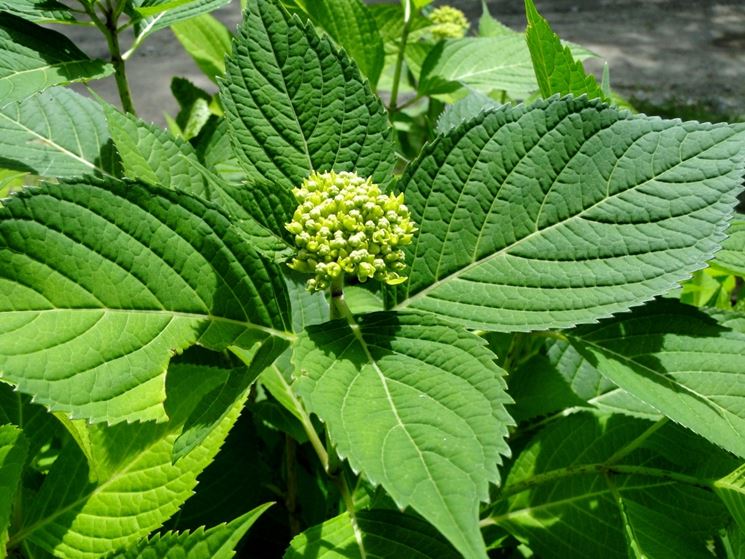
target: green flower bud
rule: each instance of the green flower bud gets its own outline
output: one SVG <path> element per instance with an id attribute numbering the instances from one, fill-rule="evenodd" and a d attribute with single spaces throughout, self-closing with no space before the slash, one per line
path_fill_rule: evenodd
<path id="1" fill-rule="evenodd" d="M 379 186 L 350 172 L 313 173 L 293 192 L 298 203 L 291 222 L 284 227 L 294 235 L 299 251 L 289 264 L 292 269 L 315 275 L 306 285 L 310 291 L 327 289 L 333 280 L 344 273 L 355 275 L 363 282 L 370 278 L 392 284 L 402 283 L 407 278 L 399 273 L 405 269 L 404 254 L 400 247 L 411 243 L 416 228 L 403 201 L 403 194 L 389 195 L 381 193 Z"/>
<path id="2" fill-rule="evenodd" d="M 469 27 L 469 23 L 464 13 L 458 9 L 448 6 L 442 6 L 432 11 L 428 17 L 433 25 L 429 29 L 434 39 L 463 38 Z"/>

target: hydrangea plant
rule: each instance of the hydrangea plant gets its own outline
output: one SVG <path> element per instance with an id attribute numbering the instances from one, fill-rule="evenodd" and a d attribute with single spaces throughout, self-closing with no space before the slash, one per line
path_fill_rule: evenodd
<path id="1" fill-rule="evenodd" d="M 577 60 L 588 52 L 563 45 L 530 1 L 526 0 L 527 31 L 511 31 L 484 12 L 477 36 L 432 40 L 439 15 L 422 0 L 373 7 L 354 0 L 250 0 L 235 36 L 203 13 L 225 0 L 83 0 L 79 2 L 0 0 L 0 158 L 7 192 L 0 208 L 0 554 L 12 557 L 218 559 L 240 556 L 451 559 L 497 557 L 735 559 L 745 539 L 745 317 L 737 288 L 745 274 L 745 219 L 734 211 L 745 173 L 745 125 L 662 120 L 622 109 L 607 80 L 599 84 Z M 132 31 L 135 50 L 153 29 L 170 25 L 219 88 L 217 98 L 182 79 L 173 83 L 181 108 L 165 130 L 136 118 L 118 35 Z M 45 21 L 91 24 L 106 36 L 112 60 L 93 61 Z M 125 111 L 54 85 L 114 74 Z"/>

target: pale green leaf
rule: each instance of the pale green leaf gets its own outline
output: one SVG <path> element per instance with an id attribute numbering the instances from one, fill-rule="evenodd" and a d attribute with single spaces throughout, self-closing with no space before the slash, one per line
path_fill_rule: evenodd
<path id="1" fill-rule="evenodd" d="M 213 115 L 213 96 L 184 78 L 174 77 L 171 81 L 170 89 L 179 104 L 180 110 L 176 117 L 175 123 L 178 133 L 174 134 L 186 140 L 191 140 L 198 136 Z M 172 125 L 168 124 L 170 130 Z"/>
<path id="2" fill-rule="evenodd" d="M 728 237 L 722 242 L 722 249 L 715 256 L 714 260 L 711 261 L 711 265 L 741 277 L 745 277 L 745 215 L 737 213 L 731 223 L 727 232 Z"/>
<path id="3" fill-rule="evenodd" d="M 105 559 L 231 559 L 235 554 L 234 549 L 246 532 L 253 524 L 273 503 L 268 503 L 259 506 L 240 517 L 226 524 L 217 525 L 206 530 L 202 527 L 190 532 L 168 532 L 164 534 L 157 534 L 148 540 L 144 540 L 126 550 L 110 555 Z"/>
<path id="4" fill-rule="evenodd" d="M 28 442 L 21 429 L 13 425 L 0 425 L 0 556 L 6 557 L 7 530 L 9 526 L 14 499 L 21 480 L 21 476 L 28 449 Z"/>
<path id="5" fill-rule="evenodd" d="M 505 107 L 484 113 L 431 143 L 409 167 L 399 183 L 419 230 L 413 244 L 406 248 L 410 269 L 408 282 L 397 289 L 398 307 L 430 311 L 475 328 L 509 331 L 561 328 L 597 319 L 628 308 L 667 291 L 705 263 L 717 249 L 741 184 L 745 159 L 745 126 L 683 123 L 629 114 L 583 98 L 541 101 L 532 106 Z"/>
<path id="6" fill-rule="evenodd" d="M 478 33 L 480 37 L 494 37 L 504 35 L 508 35 L 517 33 L 505 25 L 494 18 L 489 11 L 486 0 L 481 0 L 482 9 L 482 13 L 479 19 L 478 26 Z"/>
<path id="7" fill-rule="evenodd" d="M 235 41 L 232 55 L 227 59 L 227 73 L 221 88 L 221 95 L 235 152 L 250 178 L 272 184 L 273 189 L 289 191 L 300 184 L 310 171 L 354 171 L 381 184 L 389 181 L 395 160 L 392 139 L 392 130 L 382 104 L 344 51 L 339 51 L 327 37 L 320 37 L 312 26 L 302 24 L 297 17 L 292 17 L 280 6 L 265 0 L 258 0 L 249 6 Z"/>
<path id="8" fill-rule="evenodd" d="M 226 215 L 201 200 L 179 192 L 136 184 L 109 183 L 104 187 L 94 183 L 73 182 L 20 192 L 0 210 L 0 375 L 53 410 L 94 421 L 108 421 L 166 419 L 163 407 L 165 369 L 172 353 L 196 343 L 218 350 L 234 344 L 248 348 L 270 336 L 286 337 L 290 322 L 286 289 L 279 267 L 254 252 Z"/>
<path id="9" fill-rule="evenodd" d="M 103 78 L 113 72 L 113 66 L 100 60 L 92 60 L 64 35 L 8 13 L 0 12 L 0 108 L 12 102 L 26 99 L 29 95 L 55 85 L 77 81 Z"/>
<path id="10" fill-rule="evenodd" d="M 725 504 L 739 526 L 740 530 L 745 531 L 745 464 L 738 468 L 726 476 L 718 480 L 714 484 L 714 489 L 717 494 Z"/>
<path id="11" fill-rule="evenodd" d="M 295 537 L 284 555 L 284 559 L 304 559 L 310 557 L 317 559 L 361 559 L 375 557 L 382 557 L 416 559 L 457 559 L 461 557 L 429 524 L 415 517 L 393 510 L 370 510 L 356 512 L 356 519 L 365 555 L 361 553 L 348 512 L 344 513 L 317 526 L 312 527 Z"/>
<path id="12" fill-rule="evenodd" d="M 602 375 L 640 400 L 652 406 L 674 421 L 738 456 L 745 457 L 745 341 L 745 335 L 721 325 L 701 311 L 673 300 L 662 299 L 596 325 L 580 327 L 567 334 L 570 341 Z"/>
<path id="13" fill-rule="evenodd" d="M 209 120 L 200 132 L 199 136 L 195 141 L 195 148 L 201 161 L 212 171 L 231 183 L 242 183 L 246 178 L 245 173 L 232 149 L 231 142 L 228 132 L 228 125 L 225 118 Z"/>
<path id="14" fill-rule="evenodd" d="M 471 37 L 441 42 L 430 51 L 422 65 L 421 78 L 418 88 L 420 95 L 431 95 L 451 93 L 464 86 L 486 93 L 496 90 L 504 90 L 509 97 L 516 99 L 526 99 L 538 88 L 529 50 L 523 34 L 513 32 L 486 37 Z M 576 56 L 586 58 L 592 54 L 587 51 L 576 49 Z"/>
<path id="15" fill-rule="evenodd" d="M 384 55 L 383 42 L 375 18 L 365 4 L 360 0 L 296 0 L 308 14 L 311 20 L 329 34 L 332 39 L 349 54 L 359 67 L 362 74 L 367 77 L 373 90 L 376 86 L 384 64 Z"/>
<path id="16" fill-rule="evenodd" d="M 223 420 L 213 428 L 202 444 L 173 465 L 171 459 L 174 443 L 187 419 L 194 411 L 202 396 L 224 380 L 224 373 L 206 374 L 202 367 L 181 365 L 172 367 L 166 383 L 167 398 L 166 407 L 170 420 L 166 423 L 123 424 L 111 427 L 101 425 L 87 426 L 91 448 L 92 464 L 75 445 L 68 445 L 55 463 L 33 502 L 19 530 L 11 535 L 10 544 L 28 540 L 58 557 L 73 559 L 92 559 L 131 545 L 158 527 L 175 512 L 192 493 L 200 473 L 214 458 L 239 414 L 245 400 L 237 401 Z"/>
<path id="17" fill-rule="evenodd" d="M 137 21 L 136 27 L 138 39 L 141 40 L 154 32 L 172 25 L 209 12 L 228 4 L 231 0 L 155 0 L 151 1 L 135 0 L 135 11 L 142 19 Z"/>
<path id="18" fill-rule="evenodd" d="M 588 412 L 570 416 L 554 423 L 533 438 L 511 468 L 491 520 L 526 542 L 539 557 L 572 557 L 578 559 L 628 559 L 630 551 L 649 559 L 703 559 L 709 557 L 707 542 L 727 520 L 726 509 L 709 490 L 702 488 L 709 481 L 697 472 L 698 466 L 717 450 L 690 433 L 670 425 L 659 426 L 643 420 L 621 416 L 594 416 Z M 689 445 L 696 451 L 684 456 L 666 456 L 658 450 L 676 445 Z"/>
<path id="19" fill-rule="evenodd" d="M 546 98 L 556 94 L 564 95 L 571 94 L 575 96 L 586 95 L 590 98 L 596 98 L 607 100 L 605 95 L 596 81 L 594 75 L 586 73 L 581 62 L 574 58 L 569 47 L 563 45 L 546 20 L 538 13 L 532 0 L 525 0 L 525 6 L 528 23 L 526 31 L 526 38 L 541 95 Z"/>
<path id="20" fill-rule="evenodd" d="M 175 23 L 171 26 L 172 31 L 187 52 L 208 78 L 215 82 L 217 81 L 217 76 L 222 76 L 225 72 L 225 57 L 231 50 L 230 41 L 231 35 L 226 26 L 209 14 L 203 14 L 188 20 Z"/>
<path id="21" fill-rule="evenodd" d="M 509 451 L 504 441 L 511 419 L 503 407 L 509 400 L 504 391 L 503 372 L 493 363 L 493 356 L 478 337 L 431 317 L 406 314 L 375 313 L 361 318 L 358 332 L 339 321 L 308 329 L 298 342 L 294 357 L 299 377 L 294 385 L 309 409 L 324 421 L 340 455 L 348 460 L 353 469 L 361 472 L 374 484 L 381 484 L 400 507 L 412 507 L 440 531 L 466 558 L 486 557 L 478 525 L 478 502 L 487 500 L 489 482 L 498 482 L 497 465 Z"/>
<path id="22" fill-rule="evenodd" d="M 56 0 L 0 0 L 0 10 L 36 23 L 56 23 L 73 24 L 78 22 L 74 14 L 70 8 Z"/>
<path id="23" fill-rule="evenodd" d="M 65 88 L 55 87 L 27 98 L 22 101 L 8 104 L 0 109 L 0 162 L 6 167 L 43 176 L 63 178 L 87 175 L 117 175 L 118 161 L 110 139 L 104 115 L 100 105 L 94 101 Z"/>

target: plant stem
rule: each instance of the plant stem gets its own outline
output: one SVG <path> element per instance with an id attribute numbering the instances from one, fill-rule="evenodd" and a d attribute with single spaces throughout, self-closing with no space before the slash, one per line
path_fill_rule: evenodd
<path id="1" fill-rule="evenodd" d="M 399 88 L 405 52 L 411 25 L 411 0 L 405 0 L 404 13 L 404 25 L 402 31 L 401 41 L 398 52 L 394 72 L 393 82 L 389 104 L 389 114 L 392 115 L 397 111 L 397 101 Z"/>
<path id="2" fill-rule="evenodd" d="M 82 5 L 95 25 L 105 37 L 109 48 L 111 62 L 114 68 L 114 75 L 122 108 L 127 113 L 136 114 L 126 74 L 125 62 L 121 53 L 118 31 L 118 19 L 122 12 L 125 2 L 120 0 L 115 7 L 108 3 L 103 9 L 104 20 L 100 18 L 96 12 L 94 6 L 81 0 Z"/>
<path id="3" fill-rule="evenodd" d="M 362 533 L 357 520 L 355 507 L 353 498 L 346 481 L 343 471 L 333 478 L 335 483 L 336 484 L 349 515 L 354 534 L 360 553 L 361 559 L 366 559 L 366 553 L 362 537 Z"/>

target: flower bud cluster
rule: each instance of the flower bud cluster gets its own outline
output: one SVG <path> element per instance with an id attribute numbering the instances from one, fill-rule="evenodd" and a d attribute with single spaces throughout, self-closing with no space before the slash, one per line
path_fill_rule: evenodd
<path id="1" fill-rule="evenodd" d="M 453 38 L 460 38 L 464 37 L 469 27 L 469 23 L 467 18 L 461 10 L 448 6 L 442 6 L 432 11 L 428 17 L 433 24 L 429 29 L 432 35 L 435 40 Z"/>
<path id="2" fill-rule="evenodd" d="M 403 203 L 403 193 L 396 196 L 381 193 L 379 186 L 350 172 L 336 172 L 318 173 L 313 172 L 293 193 L 299 203 L 292 220 L 284 227 L 294 235 L 298 253 L 289 264 L 292 269 L 316 275 L 307 284 L 309 290 L 316 291 L 328 288 L 333 280 L 344 274 L 356 275 L 362 283 L 371 278 L 391 284 L 401 283 L 407 278 L 399 273 L 405 268 L 403 246 L 409 244 L 416 229 L 410 218 L 409 210 Z"/>

